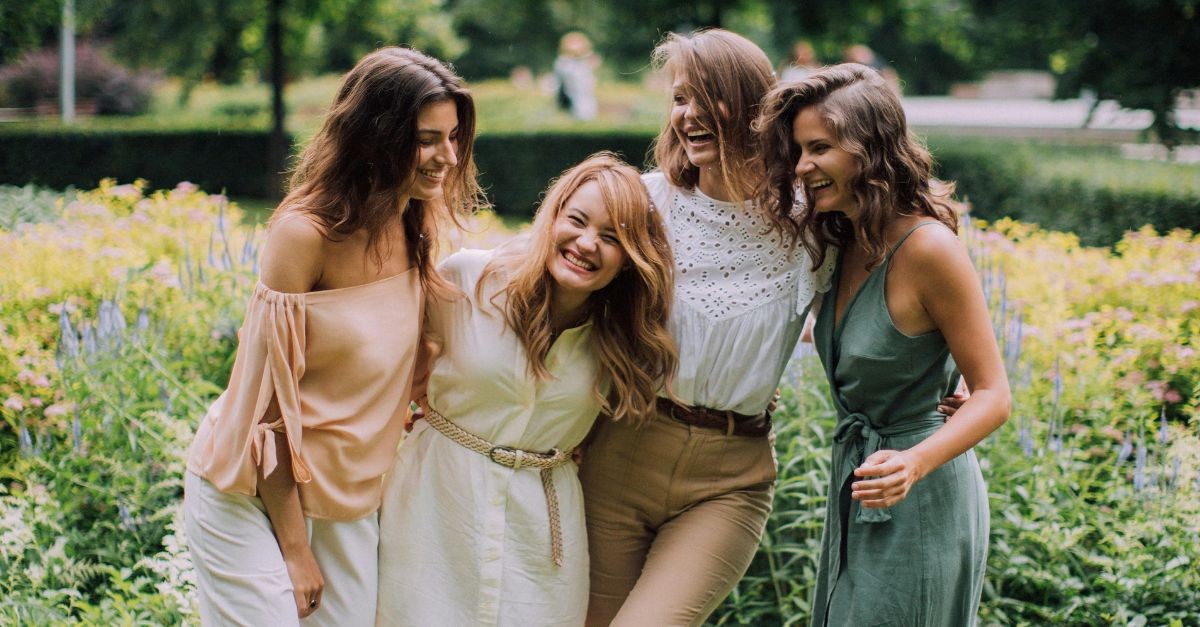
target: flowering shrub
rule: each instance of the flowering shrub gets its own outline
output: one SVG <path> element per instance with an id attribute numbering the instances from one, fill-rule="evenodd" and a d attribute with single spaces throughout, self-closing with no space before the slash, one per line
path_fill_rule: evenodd
<path id="1" fill-rule="evenodd" d="M 150 106 L 156 79 L 153 74 L 132 71 L 114 62 L 101 49 L 82 41 L 75 50 L 76 92 L 78 98 L 94 101 L 94 112 L 103 115 L 133 115 L 147 112 Z M 32 107 L 44 102 L 57 103 L 60 75 L 59 51 L 52 49 L 44 49 L 27 53 L 13 64 L 0 67 L 0 106 L 13 107 Z"/>
<path id="2" fill-rule="evenodd" d="M 9 193 L 20 206 L 0 228 L 0 361 L 0 467 L 5 469 L 0 488 L 0 591 L 0 623 L 175 624 L 195 620 L 194 583 L 179 510 L 185 454 L 195 423 L 228 379 L 240 321 L 257 272 L 256 263 L 262 237 L 223 196 L 202 193 L 189 183 L 147 195 L 142 182 L 120 185 L 107 180 L 97 189 L 61 199 L 24 188 Z M 469 233 L 448 240 L 444 247 L 493 246 L 502 228 L 494 216 L 482 214 L 471 221 Z"/>
<path id="3" fill-rule="evenodd" d="M 1013 423 L 982 445 L 993 506 L 992 542 L 983 618 L 1001 624 L 1192 624 L 1200 619 L 1200 547 L 1192 540 L 1200 526 L 1200 419 L 1200 361 L 1193 355 L 1200 340 L 1200 237 L 1179 229 L 1161 236 L 1149 229 L 1127 234 L 1112 250 L 1081 247 L 1075 235 L 1042 231 L 1025 224 L 1005 220 L 967 233 L 981 270 L 1014 389 Z"/>
<path id="4" fill-rule="evenodd" d="M 255 276 L 261 236 L 226 199 L 185 185 L 148 194 L 141 183 L 120 186 L 108 180 L 97 189 L 60 199 L 27 194 L 37 205 L 12 211 L 0 234 L 0 486 L 0 623 L 195 623 L 194 582 L 179 513 L 184 455 L 195 423 L 229 376 L 238 325 Z M 1194 353 L 1200 332 L 1197 279 L 1200 270 L 1200 238 L 1184 232 L 1130 234 L 1112 250 L 1081 247 L 1076 237 L 1006 221 L 965 232 L 993 309 L 995 327 L 1015 391 L 1012 422 L 978 448 L 991 491 L 992 540 L 982 614 L 984 624 L 1193 624 L 1200 620 L 1200 547 L 1200 439 L 1196 435 L 1200 372 Z M 807 351 L 788 370 L 776 426 L 780 476 L 767 536 L 746 577 L 713 617 L 717 623 L 798 624 L 807 622 L 825 504 L 833 410 L 816 356 Z M 462 247 L 492 247 L 511 234 L 492 214 L 480 214 L 465 235 L 447 238 L 443 253 Z"/>

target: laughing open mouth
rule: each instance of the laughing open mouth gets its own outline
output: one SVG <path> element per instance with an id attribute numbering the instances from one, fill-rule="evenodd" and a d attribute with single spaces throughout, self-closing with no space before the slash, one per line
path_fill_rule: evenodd
<path id="1" fill-rule="evenodd" d="M 563 257 L 572 265 L 587 271 L 594 271 L 597 267 L 590 262 L 576 255 L 570 251 L 567 250 L 563 252 Z"/>

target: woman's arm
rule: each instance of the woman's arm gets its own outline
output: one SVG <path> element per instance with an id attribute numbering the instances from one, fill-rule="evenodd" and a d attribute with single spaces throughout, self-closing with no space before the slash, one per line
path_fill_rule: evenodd
<path id="1" fill-rule="evenodd" d="M 302 619 L 314 612 L 319 606 L 324 583 L 322 575 L 310 548 L 306 524 L 300 502 L 298 489 L 294 480 L 290 448 L 287 437 L 274 437 L 277 465 L 270 475 L 265 476 L 259 471 L 259 492 L 288 570 L 299 615 Z M 264 285 L 278 292 L 299 293 L 311 291 L 320 281 L 326 241 L 316 225 L 302 215 L 283 216 L 272 225 L 263 254 L 260 278 Z M 277 410 L 267 412 L 263 422 L 275 421 Z"/>
<path id="2" fill-rule="evenodd" d="M 924 441 L 905 451 L 881 450 L 869 456 L 855 472 L 856 477 L 873 477 L 852 484 L 852 498 L 862 501 L 863 507 L 878 508 L 888 507 L 904 499 L 914 484 L 934 470 L 971 448 L 1006 421 L 1012 408 L 1008 381 L 994 336 L 982 289 L 964 245 L 949 230 L 933 227 L 913 233 L 905 247 L 907 271 L 903 278 L 914 286 L 917 303 L 944 337 L 971 393 L 949 421 Z"/>

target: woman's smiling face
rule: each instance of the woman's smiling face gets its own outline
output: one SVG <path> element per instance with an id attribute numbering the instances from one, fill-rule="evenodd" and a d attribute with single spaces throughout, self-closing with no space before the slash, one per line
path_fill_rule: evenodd
<path id="1" fill-rule="evenodd" d="M 853 219 L 858 209 L 851 187 L 861 172 L 861 167 L 857 158 L 841 146 L 816 107 L 810 106 L 799 111 L 793 121 L 792 140 L 800 155 L 794 170 L 796 180 L 804 184 L 813 203 L 813 209 L 819 212 L 841 212 Z"/>
<path id="2" fill-rule="evenodd" d="M 618 238 L 608 209 L 605 205 L 600 185 L 593 180 L 581 185 L 564 203 L 553 225 L 554 253 L 548 261 L 548 270 L 555 282 L 555 289 L 559 295 L 581 300 L 608 285 L 617 275 L 625 261 L 626 256 Z"/>

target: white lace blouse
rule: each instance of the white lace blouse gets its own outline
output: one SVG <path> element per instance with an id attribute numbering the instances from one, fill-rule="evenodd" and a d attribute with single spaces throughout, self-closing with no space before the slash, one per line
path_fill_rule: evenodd
<path id="1" fill-rule="evenodd" d="M 808 254 L 802 246 L 787 247 L 784 237 L 746 202 L 723 202 L 708 197 L 699 191 L 672 186 L 661 171 L 644 174 L 642 179 L 669 232 L 676 267 L 675 300 L 669 325 L 681 352 L 674 392 L 686 404 L 755 415 L 766 408 L 799 338 L 809 306 L 816 293 L 828 289 L 836 255 L 829 255 L 815 274 Z"/>

